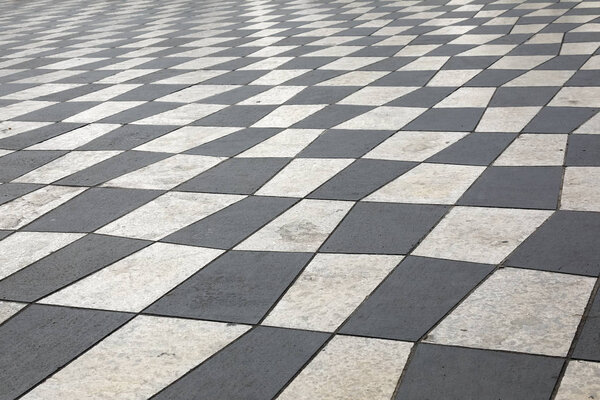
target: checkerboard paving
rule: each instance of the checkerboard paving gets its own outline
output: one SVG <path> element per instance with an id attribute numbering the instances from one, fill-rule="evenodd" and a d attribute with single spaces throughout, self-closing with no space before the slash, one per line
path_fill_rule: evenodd
<path id="1" fill-rule="evenodd" d="M 281 400 L 587 400 L 600 397 L 600 2 L 593 0 L 102 0 L 8 0 L 0 3 L 0 254 L 0 400 L 142 399 Z"/>

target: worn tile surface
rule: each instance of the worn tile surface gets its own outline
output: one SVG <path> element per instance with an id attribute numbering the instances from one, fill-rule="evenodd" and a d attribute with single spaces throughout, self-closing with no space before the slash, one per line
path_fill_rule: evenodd
<path id="1" fill-rule="evenodd" d="M 134 0 L 123 2 L 106 0 L 0 1 L 0 374 L 0 400 L 27 399 L 306 399 L 588 400 L 600 396 L 600 294 L 600 2 L 592 0 Z"/>

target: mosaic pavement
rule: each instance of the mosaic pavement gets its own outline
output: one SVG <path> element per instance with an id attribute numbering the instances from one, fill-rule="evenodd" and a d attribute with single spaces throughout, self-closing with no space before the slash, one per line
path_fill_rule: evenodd
<path id="1" fill-rule="evenodd" d="M 600 397 L 600 202 L 600 1 L 448 0 L 248 0 L 4 1 L 0 10 L 0 399 L 47 399 L 370 400 L 521 400 L 588 400 Z"/>

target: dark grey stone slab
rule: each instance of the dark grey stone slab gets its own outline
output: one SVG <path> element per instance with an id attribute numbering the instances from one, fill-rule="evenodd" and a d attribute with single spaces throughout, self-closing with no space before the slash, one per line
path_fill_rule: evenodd
<path id="1" fill-rule="evenodd" d="M 67 123 L 62 123 L 62 122 L 45 126 L 1 139 L 0 140 L 0 148 L 14 150 L 22 149 L 70 131 L 83 126 L 83 124 Z"/>
<path id="2" fill-rule="evenodd" d="M 577 341 L 572 357 L 574 358 L 595 361 L 600 361 L 600 296 L 597 292 L 591 308 L 584 323 L 583 328 Z"/>
<path id="3" fill-rule="evenodd" d="M 293 125 L 292 128 L 311 129 L 328 129 L 336 126 L 368 111 L 374 108 L 370 106 L 342 105 L 329 105 Z"/>
<path id="4" fill-rule="evenodd" d="M 1 240 L 8 236 L 12 233 L 14 232 L 12 231 L 4 230 L 0 230 L 0 240 Z"/>
<path id="5" fill-rule="evenodd" d="M 159 161 L 171 156 L 171 154 L 154 152 L 128 151 L 110 158 L 62 179 L 55 183 L 59 185 L 95 186 L 141 168 Z"/>
<path id="6" fill-rule="evenodd" d="M 507 259 L 506 265 L 534 269 L 594 276 L 600 276 L 600 214 L 591 212 L 565 211 L 561 210 L 556 212 L 517 248 L 513 254 Z"/>
<path id="7" fill-rule="evenodd" d="M 407 254 L 432 228 L 442 217 L 449 208 L 445 206 L 362 202 L 356 204 L 322 247 L 322 252 L 382 254 Z"/>
<path id="8" fill-rule="evenodd" d="M 425 112 L 403 128 L 405 130 L 445 131 L 456 131 L 469 132 L 474 130 L 480 120 L 486 108 L 434 108 Z"/>
<path id="9" fill-rule="evenodd" d="M 183 154 L 191 154 L 230 157 L 234 156 L 248 149 L 282 131 L 277 128 L 249 128 L 235 132 L 192 149 L 188 150 Z"/>
<path id="10" fill-rule="evenodd" d="M 359 200 L 406 172 L 418 164 L 418 163 L 395 161 L 363 159 L 359 159 L 340 172 L 309 195 L 308 198 L 342 200 Z"/>
<path id="11" fill-rule="evenodd" d="M 0 205 L 8 202 L 20 197 L 24 195 L 40 188 L 44 186 L 39 184 L 19 183 L 8 183 L 0 185 Z"/>
<path id="12" fill-rule="evenodd" d="M 61 102 L 63 103 L 58 103 L 39 109 L 18 117 L 18 121 L 32 121 L 55 122 L 59 122 L 88 109 L 89 109 L 101 103 L 99 102 Z"/>
<path id="13" fill-rule="evenodd" d="M 488 106 L 491 107 L 514 107 L 537 106 L 545 106 L 558 91 L 561 87 L 500 87 L 495 92 Z"/>
<path id="14" fill-rule="evenodd" d="M 567 149 L 566 160 L 565 162 L 567 166 L 600 166 L 600 135 L 579 135 L 575 134 L 569 136 Z"/>
<path id="15" fill-rule="evenodd" d="M 455 143 L 426 160 L 427 162 L 466 165 L 477 165 L 486 166 L 492 163 L 505 149 L 516 138 L 517 134 L 503 133 L 496 133 L 492 134 L 486 133 L 471 133 Z"/>
<path id="16" fill-rule="evenodd" d="M 565 107 L 544 107 L 527 125 L 522 132 L 541 133 L 559 133 L 566 134 L 570 133 L 596 114 L 599 109 L 589 108 Z"/>
<path id="17" fill-rule="evenodd" d="M 371 83 L 371 86 L 423 86 L 435 75 L 436 71 L 395 71 Z"/>
<path id="18" fill-rule="evenodd" d="M 124 125 L 97 138 L 78 148 L 78 150 L 129 150 L 145 143 L 174 130 L 176 126 L 142 125 Z"/>
<path id="19" fill-rule="evenodd" d="M 226 108 L 199 120 L 193 123 L 193 125 L 212 126 L 245 127 L 249 127 L 273 111 L 278 106 L 270 105 L 235 105 Z"/>
<path id="20" fill-rule="evenodd" d="M 408 257 L 402 262 L 350 317 L 339 332 L 347 334 L 410 341 L 417 341 L 428 331 L 495 268 L 491 265 L 418 257 Z"/>
<path id="21" fill-rule="evenodd" d="M 546 400 L 550 397 L 564 361 L 561 359 L 532 355 L 424 344 L 419 344 L 410 362 L 394 399 L 399 400 L 415 400 L 432 399 L 459 400 L 473 399 L 482 400 Z"/>
<path id="22" fill-rule="evenodd" d="M 115 188 L 91 188 L 39 218 L 22 229 L 32 231 L 75 232 L 91 232 L 128 213 L 157 197 L 164 192 L 155 190 L 146 190 Z"/>
<path id="23" fill-rule="evenodd" d="M 244 199 L 220 211 L 190 225 L 166 237 L 162 241 L 215 248 L 227 249 L 231 248 L 246 238 L 290 207 L 295 203 L 296 199 L 289 198 L 253 196 Z"/>
<path id="24" fill-rule="evenodd" d="M 113 263 L 133 253 L 151 243 L 147 241 L 91 234 L 84 237 L 17 272 L 5 279 L 0 281 L 0 298 L 7 300 L 27 301 L 31 302 L 39 299 Z"/>
<path id="25" fill-rule="evenodd" d="M 465 205 L 545 209 L 556 209 L 562 181 L 563 167 L 523 167 L 496 166 L 487 168 L 470 188 L 463 195 L 456 204 Z"/>
<path id="26" fill-rule="evenodd" d="M 168 102 L 147 102 L 112 115 L 98 121 L 99 123 L 122 124 L 127 124 L 147 118 L 165 112 L 181 107 L 182 103 Z"/>
<path id="27" fill-rule="evenodd" d="M 528 71 L 526 70 L 513 70 L 491 69 L 486 69 L 467 82 L 462 86 L 471 87 L 499 87 L 521 75 Z"/>
<path id="28" fill-rule="evenodd" d="M 66 151 L 16 151 L 0 158 L 0 182 L 8 182 L 33 170 L 52 161 L 57 158 L 67 153 Z"/>
<path id="29" fill-rule="evenodd" d="M 334 104 L 358 90 L 359 88 L 355 86 L 344 87 L 344 86 L 337 87 L 319 86 L 312 86 L 304 89 L 286 102 L 286 104 Z"/>
<path id="30" fill-rule="evenodd" d="M 230 251 L 204 268 L 145 310 L 148 313 L 232 322 L 256 324 L 260 321 L 298 274 L 311 257 L 310 253 L 261 252 L 240 251 Z"/>
<path id="31" fill-rule="evenodd" d="M 421 107 L 430 108 L 442 100 L 455 90 L 455 88 L 441 87 L 423 87 L 390 102 L 385 105 L 389 106 L 410 107 Z"/>
<path id="32" fill-rule="evenodd" d="M 130 319 L 133 315 L 113 312 L 35 305 L 31 305 L 0 326 L 0 396 L 1 400 L 13 400 L 43 380 Z"/>
<path id="33" fill-rule="evenodd" d="M 327 334 L 315 332 L 267 327 L 256 327 L 210 359 L 155 396 L 153 400 L 216 399 L 239 400 L 260 400 L 273 398 L 283 387 L 324 343 L 329 338 Z"/>
<path id="34" fill-rule="evenodd" d="M 394 133 L 393 131 L 359 130 L 343 130 L 331 129 L 322 134 L 301 151 L 297 157 L 316 158 L 359 158 L 388 138 Z"/>
<path id="35" fill-rule="evenodd" d="M 252 194 L 269 180 L 289 162 L 290 158 L 232 158 L 186 182 L 177 187 L 176 190 L 184 191 L 228 193 L 235 194 Z"/>

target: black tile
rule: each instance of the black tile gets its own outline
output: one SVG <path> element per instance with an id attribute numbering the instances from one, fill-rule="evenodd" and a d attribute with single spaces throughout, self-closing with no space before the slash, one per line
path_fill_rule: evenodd
<path id="1" fill-rule="evenodd" d="M 289 162 L 289 158 L 231 158 L 177 187 L 175 190 L 199 192 L 210 192 L 240 194 L 252 194 L 269 180 Z"/>
<path id="2" fill-rule="evenodd" d="M 181 107 L 182 103 L 168 102 L 147 102 L 134 107 L 133 107 L 100 120 L 99 123 L 123 124 L 127 124 L 147 118 L 165 112 Z"/>
<path id="3" fill-rule="evenodd" d="M 316 158 L 360 158 L 393 134 L 393 131 L 357 130 L 343 130 L 331 129 L 322 134 L 301 151 L 297 157 Z"/>
<path id="4" fill-rule="evenodd" d="M 487 168 L 483 173 L 458 201 L 459 205 L 469 205 L 495 207 L 533 208 L 538 209 L 556 209 L 562 181 L 563 167 L 516 167 L 500 166 Z"/>
<path id="5" fill-rule="evenodd" d="M 402 129 L 407 130 L 443 131 L 458 131 L 469 132 L 474 130 L 483 114 L 485 108 L 434 108 L 426 111 Z"/>
<path id="6" fill-rule="evenodd" d="M 600 361 L 600 296 L 597 292 L 591 308 L 584 323 L 583 328 L 578 339 L 572 356 L 573 358 L 596 361 Z"/>
<path id="7" fill-rule="evenodd" d="M 293 125 L 292 128 L 311 129 L 328 129 L 336 126 L 368 111 L 374 108 L 370 106 L 344 105 L 329 105 Z"/>
<path id="8" fill-rule="evenodd" d="M 224 249 L 231 248 L 246 238 L 290 207 L 295 203 L 296 199 L 276 197 L 251 196 L 231 205 L 220 211 L 190 225 L 166 237 L 161 241 Z"/>
<path id="9" fill-rule="evenodd" d="M 68 245 L 8 277 L 0 282 L 0 298 L 4 299 L 22 301 L 35 301 L 115 262 L 124 257 L 136 252 L 150 243 L 147 241 L 90 234 Z"/>
<path id="10" fill-rule="evenodd" d="M 407 254 L 431 229 L 442 217 L 449 207 L 430 205 L 400 204 L 362 202 L 356 204 L 322 247 L 322 252 L 381 254 Z"/>
<path id="11" fill-rule="evenodd" d="M 491 107 L 510 107 L 533 106 L 545 106 L 558 91 L 561 87 L 501 87 L 496 90 L 488 106 Z"/>
<path id="12" fill-rule="evenodd" d="M 372 86 L 423 86 L 435 75 L 436 71 L 397 71 L 386 75 L 370 84 Z"/>
<path id="13" fill-rule="evenodd" d="M 307 198 L 341 200 L 359 200 L 391 181 L 415 166 L 416 163 L 409 162 L 365 159 L 359 159 L 337 174 L 309 195 Z"/>
<path id="14" fill-rule="evenodd" d="M 527 125 L 523 131 L 534 133 L 561 133 L 565 134 L 570 133 L 584 123 L 590 118 L 595 115 L 598 109 L 590 108 L 562 107 L 544 107 Z"/>
<path id="15" fill-rule="evenodd" d="M 567 149 L 566 160 L 565 162 L 567 166 L 600 166 L 600 135 L 575 135 L 577 134 L 569 136 Z"/>
<path id="16" fill-rule="evenodd" d="M 358 90 L 358 87 L 312 86 L 304 89 L 286 102 L 285 104 L 300 104 L 304 105 L 309 104 L 334 104 Z"/>
<path id="17" fill-rule="evenodd" d="M 159 196 L 163 192 L 155 190 L 147 190 L 112 188 L 91 188 L 39 218 L 24 228 L 29 231 L 78 232 L 91 232 L 128 213 Z"/>
<path id="18" fill-rule="evenodd" d="M 486 166 L 492 163 L 506 148 L 515 138 L 518 134 L 502 133 L 496 133 L 492 134 L 486 133 L 471 133 L 455 143 L 426 160 L 427 162 L 466 165 L 479 165 Z"/>
<path id="19" fill-rule="evenodd" d="M 495 268 L 491 265 L 418 257 L 407 257 L 400 264 L 350 317 L 339 332 L 346 334 L 411 341 L 417 341 L 427 332 Z"/>
<path id="20" fill-rule="evenodd" d="M 67 153 L 66 151 L 16 151 L 0 158 L 0 182 L 8 182 L 54 160 Z"/>
<path id="21" fill-rule="evenodd" d="M 174 130 L 176 126 L 130 125 L 124 125 L 105 134 L 97 138 L 78 148 L 78 150 L 129 150 L 145 143 Z"/>
<path id="22" fill-rule="evenodd" d="M 247 128 L 227 135 L 189 150 L 183 154 L 207 155 L 211 156 L 232 157 L 256 145 L 282 131 L 281 129 L 275 128 Z"/>
<path id="23" fill-rule="evenodd" d="M 315 332 L 267 327 L 256 327 L 222 351 L 152 398 L 156 400 L 213 399 L 242 400 L 260 400 L 273 398 L 283 387 L 324 343 L 329 338 L 327 334 Z"/>
<path id="24" fill-rule="evenodd" d="M 386 104 L 388 106 L 413 107 L 423 107 L 428 108 L 432 107 L 457 89 L 453 87 L 425 87 L 416 90 L 410 93 L 392 101 Z"/>
<path id="25" fill-rule="evenodd" d="M 488 69 L 481 72 L 466 83 L 464 86 L 469 87 L 499 87 L 521 75 L 528 71 L 524 70 L 512 70 L 492 69 Z"/>
<path id="26" fill-rule="evenodd" d="M 264 252 L 234 251 L 227 253 L 202 269 L 147 309 L 148 313 L 232 322 L 256 324 L 269 310 L 309 260 L 311 253 Z"/>
<path id="27" fill-rule="evenodd" d="M 0 139 L 0 148 L 15 150 L 22 149 L 70 131 L 83 126 L 83 124 L 67 123 L 55 123 L 50 125 L 45 126 L 15 135 Z"/>
<path id="28" fill-rule="evenodd" d="M 43 380 L 108 334 L 130 319 L 132 315 L 105 311 L 87 310 L 36 305 L 31 305 L 0 326 L 0 395 L 0 399 L 14 399 Z"/>
<path id="29" fill-rule="evenodd" d="M 39 184 L 19 183 L 7 183 L 0 185 L 0 205 L 8 202 L 20 197 L 24 195 L 40 188 L 44 186 Z"/>
<path id="30" fill-rule="evenodd" d="M 509 258 L 505 264 L 512 266 L 583 275 L 600 276 L 600 259 L 597 252 L 600 247 L 600 214 L 592 212 L 564 211 L 560 210 L 555 213 L 535 232 L 521 244 Z"/>
<path id="31" fill-rule="evenodd" d="M 252 125 L 264 117 L 276 108 L 278 106 L 268 105 L 235 105 L 226 108 L 201 119 L 191 125 L 212 126 L 243 127 L 247 127 Z"/>
<path id="32" fill-rule="evenodd" d="M 474 399 L 481 400 L 548 400 L 551 395 L 564 361 L 561 359 L 532 355 L 424 344 L 419 344 L 410 362 L 394 399 L 399 400 L 435 399 L 458 400 Z"/>
<path id="33" fill-rule="evenodd" d="M 105 182 L 159 161 L 168 157 L 172 154 L 152 152 L 128 151 L 112 157 L 60 180 L 54 183 L 60 185 L 85 186 L 95 186 Z"/>

